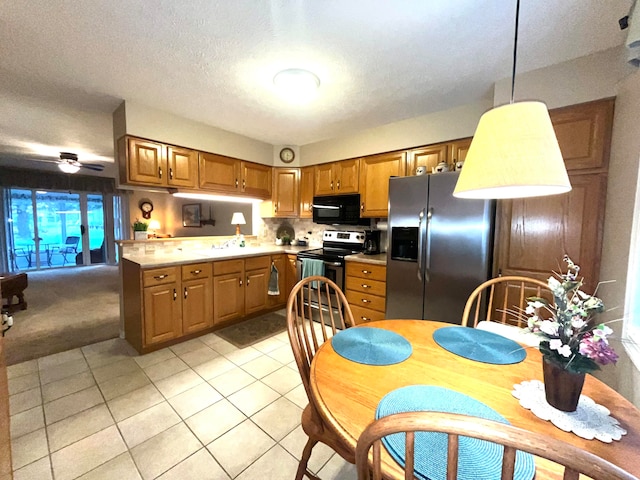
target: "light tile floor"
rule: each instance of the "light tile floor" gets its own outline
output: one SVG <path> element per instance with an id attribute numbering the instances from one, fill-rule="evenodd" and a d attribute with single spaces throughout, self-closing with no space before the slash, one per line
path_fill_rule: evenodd
<path id="1" fill-rule="evenodd" d="M 248 479 L 280 480 L 293 479 L 306 438 L 299 419 L 307 401 L 285 331 L 253 346 L 239 349 L 213 333 L 139 357 L 123 339 L 115 339 L 8 367 L 10 398 L 12 449 L 15 480 L 64 480 L 195 479 L 199 480 Z M 356 479 L 355 468 L 324 445 L 315 446 L 309 468 L 323 479 Z"/>

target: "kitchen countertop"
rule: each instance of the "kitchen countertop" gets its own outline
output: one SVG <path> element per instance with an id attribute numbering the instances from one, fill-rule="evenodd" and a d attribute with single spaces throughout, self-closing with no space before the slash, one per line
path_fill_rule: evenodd
<path id="1" fill-rule="evenodd" d="M 349 255 L 345 257 L 345 261 L 355 261 L 363 263 L 371 264 L 380 265 L 386 266 L 387 256 L 386 252 L 381 254 L 371 255 L 359 254 Z"/>
<path id="2" fill-rule="evenodd" d="M 139 265 L 143 268 L 161 267 L 200 262 L 216 261 L 265 255 L 278 254 L 296 254 L 301 251 L 307 250 L 316 247 L 302 246 L 285 246 L 265 245 L 254 247 L 235 247 L 204 250 L 182 251 L 178 251 L 168 254 L 124 255 L 123 258 Z"/>

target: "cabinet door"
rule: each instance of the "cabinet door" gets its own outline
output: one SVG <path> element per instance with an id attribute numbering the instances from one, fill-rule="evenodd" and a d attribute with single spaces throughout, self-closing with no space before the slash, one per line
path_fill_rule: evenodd
<path id="1" fill-rule="evenodd" d="M 281 255 L 275 255 L 271 256 L 271 260 L 278 271 L 278 285 L 280 294 L 276 296 L 272 295 L 268 295 L 269 306 L 284 305 L 288 299 L 287 284 L 288 286 L 287 277 L 287 270 L 288 264 L 287 255 L 283 254 Z M 271 271 L 270 271 L 268 280 L 270 280 Z"/>
<path id="2" fill-rule="evenodd" d="M 267 294 L 269 275 L 269 271 L 268 267 L 263 269 L 247 271 L 246 274 L 245 301 L 245 313 L 247 315 L 265 310 L 268 303 Z"/>
<path id="3" fill-rule="evenodd" d="M 167 181 L 165 150 L 165 146 L 160 143 L 129 137 L 127 137 L 127 144 L 128 182 L 152 185 L 166 185 Z"/>
<path id="4" fill-rule="evenodd" d="M 388 217 L 388 200 L 389 178 L 393 176 L 404 176 L 406 156 L 405 152 L 390 153 L 366 157 L 362 158 L 360 162 L 360 181 L 361 217 Z"/>
<path id="5" fill-rule="evenodd" d="M 551 110 L 550 115 L 567 170 L 606 168 L 608 164 L 614 105 L 614 99 L 607 99 Z"/>
<path id="6" fill-rule="evenodd" d="M 244 314 L 244 274 L 241 272 L 213 277 L 213 292 L 214 324 L 218 324 L 224 322 L 241 318 Z"/>
<path id="7" fill-rule="evenodd" d="M 351 160 L 346 160 L 334 163 L 334 169 L 335 187 L 334 192 L 339 194 L 354 193 L 358 193 L 359 181 L 359 159 L 353 159 Z"/>
<path id="8" fill-rule="evenodd" d="M 333 163 L 327 163 L 314 166 L 315 186 L 315 195 L 330 195 L 334 194 L 334 174 Z"/>
<path id="9" fill-rule="evenodd" d="M 213 326 L 213 318 L 212 309 L 213 305 L 212 290 L 212 278 L 203 278 L 201 279 L 187 281 L 182 283 L 182 294 L 183 298 L 182 315 L 183 334 L 195 332 Z"/>
<path id="10" fill-rule="evenodd" d="M 230 157 L 202 152 L 199 155 L 199 185 L 201 189 L 212 190 L 229 193 L 236 193 L 240 191 L 240 167 L 241 161 Z"/>
<path id="11" fill-rule="evenodd" d="M 260 198 L 271 198 L 272 176 L 272 167 L 251 162 L 241 161 L 241 178 L 242 180 L 241 191 L 248 195 Z"/>
<path id="12" fill-rule="evenodd" d="M 565 253 L 569 255 L 573 261 L 581 267 L 580 273 L 585 279 L 584 291 L 590 293 L 594 291 L 599 278 L 602 236 L 606 195 L 606 174 L 588 174 L 586 175 L 570 175 L 572 190 L 566 194 L 523 199 L 503 200 L 499 202 L 498 219 L 499 234 L 498 238 L 496 274 L 509 275 L 520 275 L 537 278 L 546 281 L 552 271 L 564 270 L 562 259 Z"/>
<path id="13" fill-rule="evenodd" d="M 299 184 L 300 194 L 299 217 L 302 218 L 312 218 L 313 214 L 312 209 L 312 205 L 314 193 L 314 167 L 305 167 L 300 169 L 300 180 Z"/>
<path id="14" fill-rule="evenodd" d="M 274 170 L 274 190 L 273 194 L 274 210 L 275 217 L 294 217 L 298 216 L 299 204 L 299 169 L 288 169 L 278 168 Z"/>
<path id="15" fill-rule="evenodd" d="M 167 184 L 171 186 L 180 186 L 192 188 L 196 188 L 198 183 L 198 151 L 172 146 L 167 146 L 167 164 L 168 168 L 167 177 Z"/>
<path id="16" fill-rule="evenodd" d="M 450 145 L 446 144 L 437 144 L 421 148 L 413 149 L 408 152 L 407 171 L 408 176 L 416 175 L 416 169 L 420 166 L 425 167 L 427 173 L 432 173 L 432 169 L 442 162 L 447 162 L 447 151 Z"/>
<path id="17" fill-rule="evenodd" d="M 460 161 L 465 161 L 469 148 L 471 144 L 472 138 L 466 138 L 449 143 L 449 164 L 454 165 Z"/>
<path id="18" fill-rule="evenodd" d="M 286 276 L 287 285 L 286 286 L 286 293 L 287 301 L 290 294 L 293 288 L 298 281 L 297 272 L 297 255 L 287 255 Z"/>
<path id="19" fill-rule="evenodd" d="M 145 335 L 144 342 L 145 346 L 170 340 L 179 337 L 182 333 L 181 310 L 181 299 L 179 291 L 179 284 L 175 283 L 167 284 L 144 288 L 144 331 Z"/>

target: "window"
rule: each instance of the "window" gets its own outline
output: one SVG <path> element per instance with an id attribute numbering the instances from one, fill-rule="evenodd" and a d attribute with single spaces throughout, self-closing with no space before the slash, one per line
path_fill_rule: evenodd
<path id="1" fill-rule="evenodd" d="M 625 320 L 623 334 L 625 348 L 636 367 L 640 370 L 640 173 L 639 173 L 634 210 L 634 216 L 630 246 L 629 257 L 629 263 L 627 277 L 627 285 L 624 315 Z"/>

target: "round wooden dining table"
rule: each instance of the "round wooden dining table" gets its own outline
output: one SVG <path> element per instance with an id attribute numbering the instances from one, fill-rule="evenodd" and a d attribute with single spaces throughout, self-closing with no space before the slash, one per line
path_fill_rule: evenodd
<path id="1" fill-rule="evenodd" d="M 561 430 L 548 421 L 542 420 L 520 405 L 512 393 L 514 385 L 526 380 L 542 380 L 542 359 L 538 349 L 530 347 L 526 349 L 526 357 L 522 362 L 509 365 L 496 365 L 470 360 L 449 352 L 438 345 L 432 337 L 435 330 L 452 325 L 438 322 L 417 320 L 385 320 L 366 324 L 366 326 L 389 330 L 404 336 L 412 345 L 411 357 L 395 365 L 377 366 L 356 363 L 337 354 L 329 340 L 318 350 L 311 365 L 310 380 L 313 400 L 325 422 L 355 450 L 357 440 L 367 425 L 374 421 L 376 408 L 383 397 L 393 390 L 410 385 L 431 385 L 448 388 L 469 396 L 489 406 L 508 420 L 512 425 L 564 441 L 603 458 L 640 478 L 640 410 L 615 391 L 591 375 L 586 376 L 583 394 L 609 409 L 612 415 L 628 433 L 619 440 L 606 443 L 596 439 L 587 440 Z M 536 479 L 562 478 L 560 467 L 542 459 L 536 459 Z M 404 478 L 401 470 L 391 456 L 383 455 L 383 471 L 391 478 Z"/>

